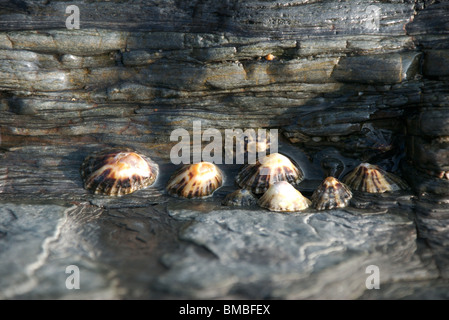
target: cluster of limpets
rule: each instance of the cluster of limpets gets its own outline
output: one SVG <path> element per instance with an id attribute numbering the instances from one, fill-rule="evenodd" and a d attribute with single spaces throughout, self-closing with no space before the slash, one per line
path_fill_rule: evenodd
<path id="1" fill-rule="evenodd" d="M 293 161 L 285 155 L 278 153 L 272 153 L 258 160 L 253 164 L 244 165 L 236 177 L 235 182 L 241 188 L 225 196 L 222 204 L 233 206 L 250 206 L 256 204 L 271 211 L 286 212 L 302 211 L 310 207 L 320 210 L 326 210 L 336 208 L 342 208 L 348 205 L 354 191 L 372 193 L 381 193 L 402 190 L 408 188 L 407 184 L 401 179 L 375 165 L 364 163 L 360 164 L 350 172 L 341 181 L 337 179 L 343 168 L 343 163 L 337 159 L 329 158 L 322 162 L 322 167 L 325 173 L 326 177 L 313 193 L 310 199 L 306 198 L 295 188 L 304 178 L 304 174 L 301 168 Z M 122 196 L 152 185 L 157 179 L 159 171 L 158 165 L 148 157 L 130 149 L 110 149 L 88 156 L 84 161 L 81 167 L 81 173 L 84 183 L 84 187 L 96 194 L 102 194 L 112 196 Z M 167 193 L 173 196 L 191 199 L 200 199 L 212 196 L 215 191 L 223 185 L 224 177 L 222 172 L 215 164 L 208 162 L 200 162 L 193 164 L 185 165 L 173 173 L 166 186 Z"/>
<path id="2" fill-rule="evenodd" d="M 378 166 L 366 163 L 362 163 L 350 172 L 341 181 L 337 179 L 343 170 L 344 166 L 340 160 L 333 158 L 327 158 L 322 163 L 322 167 L 325 173 L 326 177 L 313 193 L 310 199 L 306 198 L 296 187 L 304 178 L 303 172 L 299 166 L 286 156 L 279 153 L 273 153 L 252 164 L 245 165 L 236 176 L 236 183 L 242 188 L 226 196 L 222 204 L 245 206 L 256 204 L 271 211 L 286 212 L 292 212 L 301 211 L 311 207 L 317 210 L 326 210 L 347 207 L 353 195 L 352 191 L 371 193 L 380 193 L 403 190 L 409 188 L 403 180 L 391 173 L 385 171 Z M 255 198 L 260 195 L 259 200 Z"/>

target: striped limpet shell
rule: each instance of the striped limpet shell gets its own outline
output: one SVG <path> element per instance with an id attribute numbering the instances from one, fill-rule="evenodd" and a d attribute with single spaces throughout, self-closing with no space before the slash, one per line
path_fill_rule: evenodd
<path id="1" fill-rule="evenodd" d="M 256 160 L 270 153 L 271 144 L 271 134 L 269 131 L 268 133 L 263 129 L 244 129 L 241 134 L 236 134 L 235 138 L 237 143 L 231 143 L 229 146 L 226 142 L 224 149 L 225 153 L 229 153 L 236 158 L 237 163 L 252 163 Z M 259 132 L 259 130 L 264 130 L 264 132 Z"/>
<path id="2" fill-rule="evenodd" d="M 257 204 L 257 200 L 253 194 L 252 193 L 252 192 L 246 189 L 239 189 L 227 195 L 223 201 L 222 200 L 222 204 L 228 206 L 250 206 L 255 205 Z"/>
<path id="3" fill-rule="evenodd" d="M 208 162 L 198 162 L 200 163 L 185 165 L 177 170 L 171 177 L 168 182 L 166 188 L 168 193 L 173 196 L 177 196 L 185 198 L 203 198 L 211 196 L 215 190 L 222 186 L 223 182 L 223 175 L 220 169 L 215 164 Z"/>
<path id="4" fill-rule="evenodd" d="M 108 149 L 88 156 L 83 162 L 81 168 L 81 175 L 84 182 L 84 188 L 91 191 L 95 194 L 102 194 L 110 196 L 120 196 L 131 193 L 151 185 L 156 181 L 159 170 L 158 165 L 148 157 L 130 149 Z"/>
<path id="5" fill-rule="evenodd" d="M 261 194 L 268 190 L 269 187 L 275 183 L 281 181 L 286 181 L 294 185 L 299 184 L 304 179 L 304 175 L 301 169 L 294 164 L 289 158 L 279 153 L 274 153 L 266 156 L 259 160 L 254 164 L 248 164 L 243 167 L 236 177 L 237 184 L 242 188 L 251 190 L 255 194 Z"/>
<path id="6" fill-rule="evenodd" d="M 349 202 L 352 197 L 352 193 L 348 186 L 347 186 L 334 177 L 330 176 L 326 178 L 314 192 L 311 197 L 313 207 L 318 210 L 324 210 L 336 208 L 342 208 L 347 206 Z"/>
<path id="7" fill-rule="evenodd" d="M 358 191 L 370 193 L 380 193 L 398 191 L 407 189 L 408 186 L 402 179 L 395 175 L 382 169 L 378 166 L 367 163 L 362 163 L 354 169 L 341 180 L 354 191 Z"/>
<path id="8" fill-rule="evenodd" d="M 253 136 L 251 135 L 247 137 L 245 137 L 245 142 L 244 146 L 245 152 L 250 153 L 256 154 L 259 153 L 265 153 L 265 154 L 269 153 L 270 147 L 271 145 L 270 136 L 269 134 L 263 137 L 262 137 L 258 135 L 257 136 Z"/>
<path id="9" fill-rule="evenodd" d="M 259 206 L 267 209 L 271 211 L 282 212 L 293 212 L 307 209 L 311 205 L 311 201 L 302 195 L 300 191 L 295 188 L 289 183 L 285 181 L 281 181 L 273 184 L 268 189 L 258 201 Z"/>

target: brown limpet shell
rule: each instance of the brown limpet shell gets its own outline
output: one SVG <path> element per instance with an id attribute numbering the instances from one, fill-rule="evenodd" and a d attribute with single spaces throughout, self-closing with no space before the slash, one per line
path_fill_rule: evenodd
<path id="1" fill-rule="evenodd" d="M 252 194 L 252 192 L 246 189 L 239 189 L 227 195 L 226 196 L 222 202 L 223 205 L 230 206 L 249 206 L 256 205 L 257 201 L 256 197 Z"/>
<path id="2" fill-rule="evenodd" d="M 264 58 L 266 59 L 264 60 L 271 61 L 275 59 L 275 56 L 271 53 L 267 54 Z"/>
<path id="3" fill-rule="evenodd" d="M 223 175 L 220 169 L 215 164 L 208 162 L 200 162 L 198 163 L 185 165 L 179 169 L 172 175 L 167 184 L 166 190 L 171 195 L 186 198 L 203 198 L 211 196 L 215 190 L 222 186 L 223 182 Z"/>
<path id="4" fill-rule="evenodd" d="M 289 183 L 285 181 L 281 181 L 273 184 L 268 189 L 258 201 L 259 206 L 267 209 L 271 211 L 282 212 L 292 212 L 301 211 L 307 209 L 311 205 L 311 201 L 302 195 L 300 191 L 295 188 Z"/>
<path id="5" fill-rule="evenodd" d="M 81 166 L 81 174 L 84 184 L 84 188 L 91 191 L 95 194 L 102 194 L 110 196 L 121 196 L 132 193 L 136 191 L 151 185 L 156 181 L 159 171 L 158 165 L 148 157 L 130 149 L 125 148 L 121 149 L 109 149 L 87 156 Z"/>
<path id="6" fill-rule="evenodd" d="M 391 192 L 408 189 L 408 185 L 399 177 L 391 173 L 384 170 L 378 166 L 367 163 L 362 163 L 354 169 L 341 180 L 354 191 L 358 191 L 370 193 L 378 193 Z"/>
<path id="7" fill-rule="evenodd" d="M 279 181 L 286 181 L 294 185 L 299 184 L 304 179 L 304 175 L 301 169 L 294 164 L 289 158 L 279 153 L 272 153 L 259 160 L 254 164 L 247 164 L 241 169 L 236 178 L 237 184 L 243 189 L 249 189 L 255 194 L 261 194 L 267 191 L 270 186 Z"/>
<path id="8" fill-rule="evenodd" d="M 348 186 L 347 186 L 334 177 L 330 176 L 326 178 L 314 192 L 311 197 L 313 207 L 318 210 L 324 210 L 336 208 L 342 208 L 347 206 L 349 202 L 352 197 L 352 193 Z"/>
<path id="9" fill-rule="evenodd" d="M 265 155 L 269 152 L 271 144 L 270 137 L 269 133 L 268 135 L 262 137 L 258 135 L 256 136 L 251 135 L 245 138 L 244 151 L 247 153 L 259 154 L 260 153 L 265 153 Z"/>
<path id="10" fill-rule="evenodd" d="M 270 153 L 271 143 L 271 133 L 259 133 L 259 130 L 266 130 L 264 129 L 244 129 L 241 134 L 236 136 L 237 143 L 229 145 L 225 144 L 225 152 L 232 153 L 234 157 L 238 158 L 237 154 L 242 153 L 245 158 L 244 159 L 245 163 L 251 163 L 252 159 L 256 160 Z M 248 132 L 248 130 L 253 130 L 252 132 Z"/>

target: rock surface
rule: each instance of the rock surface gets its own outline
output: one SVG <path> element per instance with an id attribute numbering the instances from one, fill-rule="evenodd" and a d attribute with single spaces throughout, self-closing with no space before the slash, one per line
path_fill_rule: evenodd
<path id="1" fill-rule="evenodd" d="M 0 299 L 125 299 L 204 298 L 301 299 L 447 299 L 449 290 L 449 179 L 447 116 L 449 73 L 449 3 L 430 0 L 340 1 L 158 1 L 78 1 L 81 29 L 65 29 L 67 1 L 20 1 L 0 1 Z M 176 166 L 170 162 L 171 132 L 181 127 L 192 133 L 193 120 L 201 120 L 202 129 L 279 128 L 280 151 L 292 157 L 304 169 L 305 179 L 298 187 L 308 197 L 324 178 L 319 161 L 329 154 L 345 163 L 343 175 L 361 162 L 372 162 L 407 179 L 413 189 L 388 195 L 355 194 L 348 208 L 287 214 L 269 212 L 256 206 L 241 208 L 221 206 L 224 196 L 233 191 L 238 165 L 220 165 L 226 176 L 225 185 L 209 199 L 188 201 L 167 196 L 164 186 Z M 112 145 L 124 145 L 144 152 L 159 164 L 161 174 L 154 186 L 120 198 L 93 195 L 83 189 L 79 170 L 84 157 L 93 151 Z M 77 265 L 81 275 L 81 290 L 66 289 L 67 267 Z M 372 264 L 380 268 L 380 290 L 368 290 L 366 268 Z"/>

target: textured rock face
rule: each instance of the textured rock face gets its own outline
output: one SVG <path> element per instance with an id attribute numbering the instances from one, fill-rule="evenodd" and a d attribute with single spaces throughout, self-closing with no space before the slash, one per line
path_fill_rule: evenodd
<path id="1" fill-rule="evenodd" d="M 65 29 L 67 1 L 2 1 L 0 5 L 0 249 L 0 298 L 234 298 L 447 298 L 448 278 L 448 202 L 449 178 L 447 118 L 449 73 L 449 4 L 435 1 L 279 1 L 152 1 L 80 1 L 80 30 Z M 280 129 L 280 151 L 292 157 L 304 169 L 305 179 L 298 188 L 308 197 L 323 178 L 319 161 L 330 154 L 344 163 L 343 175 L 361 162 L 374 163 L 405 178 L 414 189 L 393 195 L 372 196 L 356 193 L 348 208 L 321 212 L 309 209 L 300 214 L 277 214 L 255 207 L 244 210 L 221 207 L 222 198 L 235 189 L 233 180 L 240 166 L 222 165 L 226 185 L 206 201 L 184 201 L 167 196 L 164 184 L 177 167 L 170 162 L 171 132 L 180 127 L 192 132 L 192 120 L 200 120 L 204 129 L 265 128 Z M 154 186 L 119 199 L 93 195 L 83 189 L 79 168 L 86 155 L 113 144 L 142 150 L 159 164 L 161 174 Z M 77 265 L 82 272 L 81 290 L 66 290 L 66 266 Z M 381 274 L 381 290 L 367 290 L 365 268 L 377 264 Z"/>
<path id="2" fill-rule="evenodd" d="M 431 278 L 436 275 L 418 258 L 417 252 L 415 230 L 412 222 L 403 216 L 386 214 L 380 212 L 369 214 L 336 210 L 331 212 L 319 213 L 274 214 L 269 212 L 216 210 L 207 215 L 181 210 L 169 210 L 169 214 L 177 219 L 193 219 L 194 223 L 180 234 L 181 239 L 203 246 L 214 255 L 214 259 L 189 254 L 185 257 L 169 256 L 164 259 L 170 267 L 170 271 L 159 280 L 163 288 L 176 292 L 185 292 L 194 297 L 203 298 L 214 298 L 224 294 L 254 298 L 280 298 L 285 299 L 324 298 L 335 298 L 335 292 L 340 285 L 346 287 L 339 298 L 348 299 L 356 298 L 365 291 L 366 267 L 372 264 L 378 265 L 381 270 L 389 270 L 381 276 L 387 283 L 394 278 Z M 366 232 L 373 234 L 369 239 L 362 235 Z M 396 256 L 400 251 L 404 256 L 400 259 Z M 379 220 L 377 214 L 383 214 L 383 219 Z M 216 280 L 216 273 L 220 273 L 220 278 Z"/>

